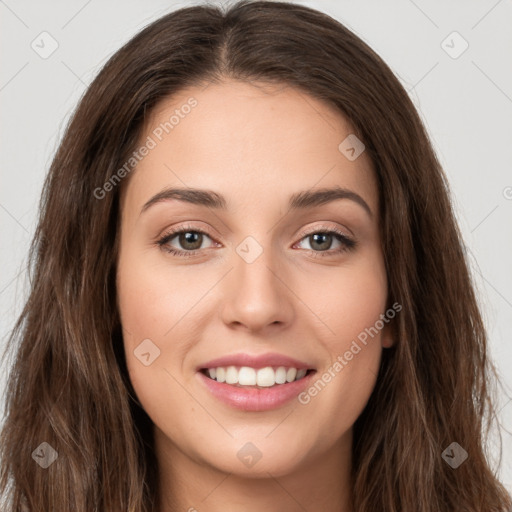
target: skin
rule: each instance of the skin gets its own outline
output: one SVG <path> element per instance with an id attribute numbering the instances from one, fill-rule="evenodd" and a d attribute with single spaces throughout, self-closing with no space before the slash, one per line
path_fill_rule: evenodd
<path id="1" fill-rule="evenodd" d="M 273 87 L 228 80 L 221 83 L 189 88 L 157 105 L 147 122 L 143 140 L 192 96 L 199 102 L 139 163 L 125 183 L 121 203 L 121 238 L 117 277 L 118 297 L 128 369 L 137 397 L 153 422 L 161 488 L 161 510 L 235 511 L 352 511 L 349 481 L 353 424 L 363 410 L 374 387 L 383 348 L 393 345 L 389 323 L 306 405 L 294 400 L 273 411 L 245 412 L 225 405 L 207 391 L 196 372 L 196 365 L 227 354 L 278 352 L 310 363 L 321 376 L 366 328 L 373 326 L 387 307 L 387 281 L 378 227 L 378 187 L 370 159 L 365 152 L 350 162 L 337 147 L 352 131 L 348 122 L 328 105 L 290 87 Z M 345 198 L 296 213 L 287 211 L 288 198 L 294 192 L 336 186 L 344 187 L 360 195 L 374 213 L 371 217 L 357 202 Z M 169 186 L 210 189 L 224 195 L 230 208 L 223 212 L 173 199 L 156 203 L 140 214 L 142 207 L 152 196 Z M 174 227 L 188 226 L 207 232 L 197 256 L 181 257 L 167 253 L 155 241 Z M 322 233 L 336 227 L 358 242 L 354 251 L 333 252 L 342 245 L 334 238 L 323 245 L 332 255 L 320 258 L 321 250 L 304 231 L 313 228 Z M 235 248 L 250 234 L 264 252 L 250 264 L 238 255 Z M 161 354 L 147 367 L 133 353 L 145 338 L 159 348 Z M 261 459 L 251 467 L 242 464 L 236 453 L 249 441 L 261 451 Z M 167 244 L 184 251 L 191 247 L 176 237 Z"/>

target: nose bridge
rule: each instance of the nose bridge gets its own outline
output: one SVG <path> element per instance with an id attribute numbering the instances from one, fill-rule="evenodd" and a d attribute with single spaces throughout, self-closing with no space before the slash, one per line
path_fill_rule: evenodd
<path id="1" fill-rule="evenodd" d="M 269 237 L 261 237 L 262 243 L 253 236 L 248 236 L 234 248 L 233 259 L 234 268 L 227 285 L 224 308 L 224 321 L 228 323 L 240 323 L 252 329 L 260 329 L 269 324 L 279 321 L 285 323 L 290 319 L 291 309 L 285 284 L 275 274 L 276 263 L 270 243 Z"/>
<path id="2" fill-rule="evenodd" d="M 266 299 L 268 304 L 276 295 L 282 292 L 276 288 L 280 288 L 280 284 L 271 270 L 276 264 L 275 258 L 272 250 L 270 238 L 259 237 L 260 242 L 253 236 L 248 236 L 237 245 L 235 249 L 234 262 L 235 267 L 234 278 L 240 291 L 242 296 L 246 295 L 252 299 Z"/>

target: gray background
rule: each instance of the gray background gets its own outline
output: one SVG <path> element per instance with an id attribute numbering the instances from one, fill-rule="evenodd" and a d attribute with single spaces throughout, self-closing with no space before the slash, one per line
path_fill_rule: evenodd
<path id="1" fill-rule="evenodd" d="M 401 0 L 383 2 L 318 0 L 297 2 L 324 11 L 342 22 L 363 39 L 387 62 L 409 92 L 426 125 L 440 160 L 449 178 L 458 219 L 473 263 L 473 272 L 490 339 L 491 356 L 496 364 L 510 396 L 512 387 L 512 269 L 512 58 L 512 0 L 451 1 Z M 89 83 L 109 57 L 145 25 L 169 11 L 199 2 L 66 0 L 45 2 L 0 0 L 0 97 L 3 119 L 0 136 L 1 167 L 0 212 L 0 350 L 27 294 L 26 265 L 29 244 L 35 225 L 42 182 L 70 114 Z M 499 404 L 504 449 L 500 479 L 512 490 L 512 402 L 501 392 Z M 42 52 L 51 48 L 52 38 L 59 46 L 54 53 L 44 59 L 30 45 Z M 2 379 L 9 361 L 2 361 Z M 0 391 L 4 391 L 5 381 L 0 380 Z M 45 30 L 51 36 L 39 36 Z"/>

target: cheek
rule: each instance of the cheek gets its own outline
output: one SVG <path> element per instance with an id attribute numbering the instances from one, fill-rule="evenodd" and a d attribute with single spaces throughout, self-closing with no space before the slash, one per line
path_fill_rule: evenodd
<path id="1" fill-rule="evenodd" d="M 325 352 L 330 361 L 318 374 L 312 385 L 303 395 L 301 403 L 311 410 L 312 416 L 325 418 L 333 432 L 348 429 L 361 413 L 374 388 L 379 368 L 382 349 L 381 340 L 385 324 L 381 319 L 386 310 L 387 296 L 387 281 L 383 264 L 379 258 L 371 258 L 349 268 L 330 269 L 328 274 L 315 276 L 316 287 L 311 287 L 311 283 L 304 283 L 301 293 L 305 303 L 313 305 L 314 312 L 322 322 L 317 330 L 326 334 L 317 338 L 318 348 Z"/>
<path id="2" fill-rule="evenodd" d="M 126 255 L 120 258 L 117 280 L 118 300 L 122 324 L 126 332 L 146 337 L 153 337 L 160 340 L 169 338 L 180 318 L 184 318 L 205 291 L 205 283 L 191 281 L 192 272 L 179 267 L 173 269 L 161 262 L 156 263 L 144 253 L 135 251 L 131 254 L 127 251 Z"/>
<path id="3" fill-rule="evenodd" d="M 324 268 L 307 278 L 302 276 L 298 282 L 300 286 L 297 295 L 302 298 L 306 304 L 324 326 L 322 330 L 327 335 L 321 339 L 330 347 L 328 351 L 331 355 L 347 350 L 351 340 L 355 339 L 368 328 L 375 325 L 381 314 L 385 312 L 387 300 L 387 281 L 385 268 L 382 259 L 377 252 L 367 252 L 351 264 L 343 265 L 337 268 Z"/>
<path id="4" fill-rule="evenodd" d="M 156 423 L 160 417 L 173 408 L 181 408 L 190 403 L 190 397 L 182 390 L 183 378 L 183 364 L 195 342 L 199 339 L 207 315 L 201 307 L 205 301 L 201 301 L 202 296 L 218 281 L 218 276 L 201 273 L 201 279 L 191 279 L 198 271 L 184 266 L 171 266 L 163 260 L 155 262 L 147 253 L 127 246 L 120 256 L 117 277 L 118 306 L 123 330 L 123 339 L 129 376 L 135 391 L 144 408 Z"/>
<path id="5" fill-rule="evenodd" d="M 338 292 L 329 294 L 327 298 L 328 316 L 330 324 L 336 335 L 333 342 L 339 349 L 343 349 L 349 341 L 364 338 L 364 333 L 375 324 L 385 310 L 387 295 L 386 284 L 378 273 L 369 270 L 361 275 L 351 274 L 340 280 Z"/>

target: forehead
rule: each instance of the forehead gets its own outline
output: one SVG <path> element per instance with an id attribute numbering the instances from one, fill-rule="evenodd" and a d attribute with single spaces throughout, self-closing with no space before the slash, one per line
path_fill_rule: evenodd
<path id="1" fill-rule="evenodd" d="M 126 206 L 139 209 L 149 196 L 168 186 L 200 188 L 214 190 L 227 197 L 228 207 L 234 211 L 243 206 L 256 213 L 266 206 L 281 205 L 297 190 L 338 186 L 350 189 L 361 195 L 376 213 L 378 197 L 375 178 L 370 159 L 364 151 L 356 160 L 351 161 L 341 152 L 339 146 L 353 131 L 345 117 L 325 103 L 289 86 L 227 81 L 220 83 L 190 87 L 160 102 L 148 117 L 140 144 L 146 144 L 150 139 L 152 148 L 138 163 L 130 178 L 126 196 Z"/>

